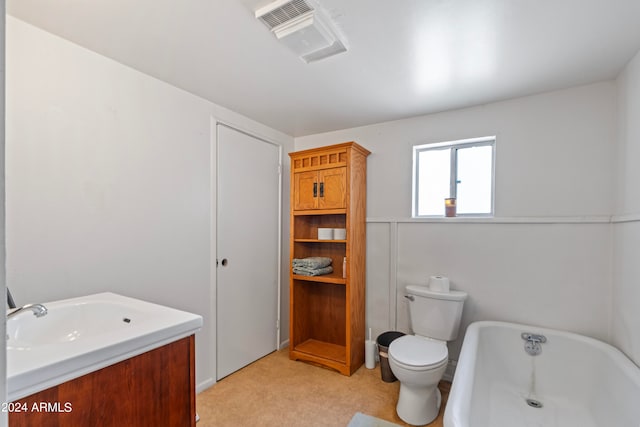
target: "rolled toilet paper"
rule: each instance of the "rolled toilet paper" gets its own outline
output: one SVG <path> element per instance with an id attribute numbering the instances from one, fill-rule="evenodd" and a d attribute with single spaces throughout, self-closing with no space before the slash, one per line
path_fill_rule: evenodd
<path id="1" fill-rule="evenodd" d="M 371 340 L 365 340 L 365 367 L 368 369 L 374 369 L 376 365 L 375 359 L 376 347 L 376 342 Z"/>
<path id="2" fill-rule="evenodd" d="M 430 290 L 438 292 L 449 292 L 450 288 L 449 278 L 442 276 L 438 275 L 436 276 L 430 276 L 429 280 L 429 284 L 428 286 Z"/>
<path id="3" fill-rule="evenodd" d="M 318 228 L 318 240 L 332 240 L 333 238 L 333 228 Z"/>
<path id="4" fill-rule="evenodd" d="M 338 240 L 346 240 L 346 228 L 334 228 L 333 231 L 333 239 Z"/>

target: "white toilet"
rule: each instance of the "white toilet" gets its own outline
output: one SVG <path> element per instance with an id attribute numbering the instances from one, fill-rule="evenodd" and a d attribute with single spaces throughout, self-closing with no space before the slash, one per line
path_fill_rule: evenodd
<path id="1" fill-rule="evenodd" d="M 410 425 L 426 425 L 437 417 L 441 402 L 441 396 L 437 386 L 446 369 L 448 358 L 447 342 L 457 338 L 464 302 L 467 296 L 465 292 L 458 291 L 440 292 L 432 291 L 428 287 L 409 285 L 406 289 L 409 302 L 409 311 L 412 328 L 415 335 L 405 335 L 391 342 L 388 351 L 389 366 L 400 382 L 400 392 L 396 409 L 399 417 Z"/>

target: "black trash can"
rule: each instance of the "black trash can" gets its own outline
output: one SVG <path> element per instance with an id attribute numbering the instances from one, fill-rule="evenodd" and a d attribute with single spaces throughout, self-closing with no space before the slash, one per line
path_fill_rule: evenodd
<path id="1" fill-rule="evenodd" d="M 397 380 L 390 367 L 388 357 L 388 347 L 390 346 L 391 342 L 400 337 L 406 334 L 401 332 L 395 331 L 388 331 L 383 333 L 377 337 L 377 343 L 379 352 L 380 364 L 382 380 L 385 382 L 393 382 Z"/>

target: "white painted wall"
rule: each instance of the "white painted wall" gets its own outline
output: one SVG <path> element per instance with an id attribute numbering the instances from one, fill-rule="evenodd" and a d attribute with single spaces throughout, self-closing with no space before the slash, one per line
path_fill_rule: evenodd
<path id="1" fill-rule="evenodd" d="M 111 291 L 201 314 L 205 324 L 196 341 L 197 381 L 199 388 L 209 385 L 215 376 L 214 325 L 215 271 L 211 268 L 215 255 L 215 230 L 210 226 L 215 218 L 215 156 L 212 150 L 212 117 L 283 145 L 285 153 L 292 149 L 293 138 L 59 38 L 11 17 L 7 17 L 7 281 L 18 303 L 40 302 L 105 291 Z M 288 287 L 285 280 L 283 286 L 283 307 L 288 307 Z M 288 198 L 284 197 L 284 212 L 288 212 Z M 284 259 L 288 259 L 288 246 L 284 245 Z"/>
<path id="2" fill-rule="evenodd" d="M 410 330 L 403 296 L 406 285 L 424 283 L 430 274 L 449 275 L 453 287 L 469 292 L 460 337 L 450 346 L 452 358 L 457 358 L 464 330 L 471 320 L 498 319 L 570 330 L 608 340 L 608 325 L 611 313 L 611 234 L 608 219 L 613 210 L 614 198 L 611 193 L 615 157 L 616 113 L 616 91 L 614 82 L 606 82 L 460 110 L 299 138 L 295 140 L 296 150 L 345 141 L 354 140 L 373 152 L 368 161 L 367 322 L 376 334 L 389 329 Z M 447 222 L 419 222 L 411 220 L 411 145 L 468 138 L 496 134 L 496 219 L 477 223 L 458 219 Z"/>
<path id="3" fill-rule="evenodd" d="M 317 135 L 296 138 L 296 150 L 308 147 L 352 139 L 367 145 L 373 153 L 368 159 L 368 215 L 373 218 L 405 218 L 410 216 L 411 190 L 412 146 L 416 144 L 454 140 L 478 136 L 497 135 L 496 215 L 502 217 L 610 215 L 612 211 L 612 164 L 615 154 L 613 149 L 615 134 L 615 82 L 606 82 L 598 84 L 459 110 Z"/>
<path id="4" fill-rule="evenodd" d="M 0 18 L 0 291 L 4 296 L 6 293 L 6 262 L 5 205 L 5 107 L 5 20 Z M 0 402 L 7 402 L 6 368 L 6 348 L 0 351 Z M 0 415 L 0 427 L 6 426 L 8 422 L 8 418 L 7 413 L 3 412 Z M 0 336 L 5 336 L 6 330 L 6 319 L 5 317 L 0 326 Z M 0 0 L 0 12 L 1 16 L 5 16 L 5 0 Z"/>
<path id="5" fill-rule="evenodd" d="M 613 343 L 629 356 L 636 364 L 640 365 L 640 275 L 640 264 L 637 257 L 640 252 L 640 170 L 638 166 L 640 159 L 640 51 L 629 63 L 617 79 L 618 89 L 618 157 L 616 190 L 617 188 L 617 213 L 614 226 L 613 313 L 611 325 Z"/>

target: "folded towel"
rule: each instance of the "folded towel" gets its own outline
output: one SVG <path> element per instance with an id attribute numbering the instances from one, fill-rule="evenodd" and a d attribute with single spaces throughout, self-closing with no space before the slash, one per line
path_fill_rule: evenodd
<path id="1" fill-rule="evenodd" d="M 301 267 L 293 267 L 293 273 L 297 275 L 312 276 L 317 276 L 322 275 L 329 274 L 333 272 L 333 268 L 330 266 L 316 269 Z"/>
<path id="2" fill-rule="evenodd" d="M 327 267 L 332 263 L 332 259 L 325 257 L 309 257 L 301 259 L 293 259 L 292 264 L 293 267 L 301 267 L 314 269 Z"/>

